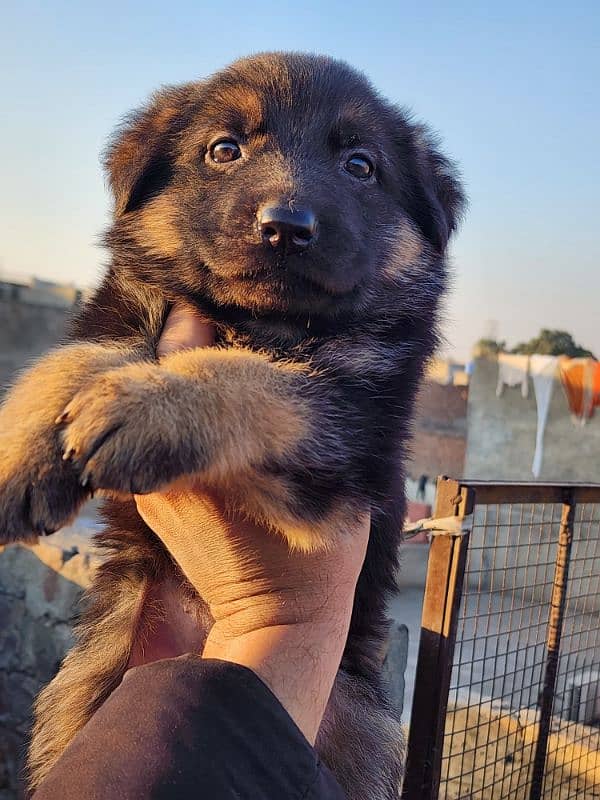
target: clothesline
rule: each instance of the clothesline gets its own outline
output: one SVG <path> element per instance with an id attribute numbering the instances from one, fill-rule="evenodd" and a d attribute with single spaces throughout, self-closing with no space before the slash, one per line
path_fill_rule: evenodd
<path id="1" fill-rule="evenodd" d="M 593 416 L 595 408 L 600 406 L 600 363 L 592 358 L 571 358 L 566 356 L 528 355 L 500 353 L 498 357 L 498 379 L 496 393 L 499 398 L 503 394 L 505 386 L 513 387 L 520 386 L 523 399 L 528 397 L 530 376 L 534 385 L 537 413 L 536 447 L 532 465 L 532 473 L 537 479 L 541 471 L 543 456 L 543 439 L 556 375 L 558 372 L 573 419 L 578 424 L 583 424 Z"/>

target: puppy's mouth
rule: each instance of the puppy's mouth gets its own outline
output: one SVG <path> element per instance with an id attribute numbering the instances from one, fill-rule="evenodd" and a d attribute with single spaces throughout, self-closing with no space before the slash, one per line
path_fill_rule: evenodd
<path id="1" fill-rule="evenodd" d="M 235 278 L 236 281 L 256 286 L 262 284 L 271 289 L 275 287 L 283 294 L 293 294 L 300 292 L 315 294 L 322 294 L 332 297 L 343 297 L 354 293 L 357 289 L 358 284 L 340 287 L 325 279 L 308 275 L 295 271 L 279 272 L 271 275 L 262 270 L 256 270 L 242 273 Z"/>
<path id="2" fill-rule="evenodd" d="M 334 270 L 331 265 L 314 258 L 311 252 L 299 254 L 278 254 L 274 257 L 253 257 L 235 262 L 229 261 L 225 264 L 205 261 L 204 266 L 216 277 L 229 284 L 252 285 L 255 290 L 262 285 L 270 294 L 275 290 L 277 294 L 294 296 L 303 292 L 313 296 L 323 295 L 340 298 L 355 294 L 363 282 L 363 275 L 353 276 L 352 269 L 345 269 L 339 264 Z"/>
<path id="3" fill-rule="evenodd" d="M 240 310 L 244 309 L 252 315 L 278 314 L 308 316 L 313 319 L 332 319 L 351 312 L 361 304 L 365 289 L 364 276 L 358 281 L 341 285 L 311 271 L 291 268 L 289 262 L 281 268 L 272 263 L 228 264 L 226 270 L 221 266 L 204 262 L 203 266 L 212 276 L 207 288 L 213 300 L 218 303 L 234 306 Z"/>

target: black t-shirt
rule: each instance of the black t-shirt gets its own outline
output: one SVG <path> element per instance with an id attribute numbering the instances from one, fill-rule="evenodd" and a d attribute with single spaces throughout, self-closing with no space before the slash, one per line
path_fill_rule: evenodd
<path id="1" fill-rule="evenodd" d="M 221 800 L 345 800 L 342 790 L 281 704 L 268 688 L 251 670 L 231 663 L 187 655 L 135 668 L 127 672 L 122 683 L 75 738 L 34 795 L 34 800 L 123 800 L 187 798 Z"/>

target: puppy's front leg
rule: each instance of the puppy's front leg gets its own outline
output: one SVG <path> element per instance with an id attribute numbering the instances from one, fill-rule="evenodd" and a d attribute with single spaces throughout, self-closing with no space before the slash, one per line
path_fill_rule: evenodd
<path id="1" fill-rule="evenodd" d="M 346 526 L 348 509 L 332 506 L 307 522 L 302 504 L 296 501 L 294 484 L 286 476 L 286 464 L 309 473 L 309 462 L 321 467 L 324 460 L 339 459 L 332 442 L 335 415 L 319 391 L 318 380 L 306 366 L 276 362 L 250 351 L 203 348 L 171 354 L 158 365 L 151 363 L 135 364 L 103 374 L 78 394 L 67 407 L 62 418 L 65 453 L 79 472 L 83 486 L 145 494 L 160 488 L 187 474 L 196 476 L 211 486 L 221 486 L 238 496 L 245 509 L 280 529 L 298 546 L 312 547 L 326 528 Z"/>
<path id="2" fill-rule="evenodd" d="M 59 347 L 41 359 L 20 377 L 0 407 L 0 543 L 35 537 L 39 534 L 48 533 L 65 524 L 90 493 L 80 484 L 72 465 L 62 460 L 62 443 L 55 423 L 56 418 L 80 388 L 96 374 L 142 357 L 140 350 L 122 345 L 82 343 Z"/>

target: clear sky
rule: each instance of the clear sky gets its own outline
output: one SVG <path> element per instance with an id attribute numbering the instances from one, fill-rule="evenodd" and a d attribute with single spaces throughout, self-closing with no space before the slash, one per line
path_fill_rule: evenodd
<path id="1" fill-rule="evenodd" d="M 145 2 L 32 2 L 25 0 L 4 6 L 0 36 L 0 83 L 3 115 L 0 130 L 0 270 L 89 284 L 97 280 L 107 256 L 96 245 L 110 206 L 97 159 L 107 137 L 121 115 L 141 102 L 158 85 L 204 76 L 242 54 L 269 49 L 291 49 L 330 53 L 362 69 L 390 99 L 409 106 L 441 134 L 447 151 L 460 162 L 470 199 L 470 211 L 451 252 L 456 276 L 445 327 L 451 353 L 464 358 L 477 338 L 490 332 L 511 343 L 534 336 L 541 326 L 566 328 L 600 357 L 600 5 L 596 2 L 412 2 L 281 0 L 274 2 L 149 0 Z"/>

